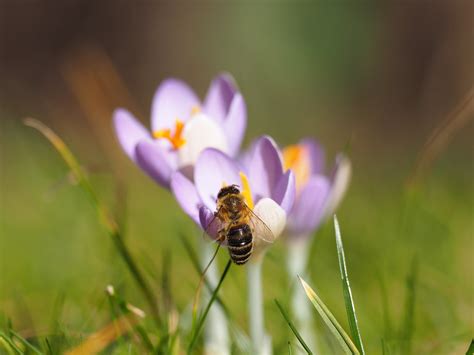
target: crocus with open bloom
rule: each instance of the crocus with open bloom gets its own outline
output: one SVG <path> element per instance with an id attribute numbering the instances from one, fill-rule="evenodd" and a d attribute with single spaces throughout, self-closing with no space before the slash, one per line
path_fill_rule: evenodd
<path id="1" fill-rule="evenodd" d="M 116 133 L 119 141 L 126 154 L 160 185 L 169 188 L 171 176 L 176 170 L 192 166 L 201 152 L 206 148 L 213 147 L 233 157 L 237 155 L 243 138 L 246 126 L 246 107 L 242 95 L 238 92 L 233 80 L 228 74 L 221 74 L 212 81 L 205 100 L 201 102 L 199 98 L 187 84 L 177 79 L 168 79 L 162 82 L 157 90 L 153 100 L 151 116 L 151 132 L 146 129 L 131 113 L 124 109 L 116 109 L 113 119 Z"/>
<path id="2" fill-rule="evenodd" d="M 235 184 L 240 186 L 245 202 L 273 233 L 275 237 L 279 236 L 284 229 L 286 222 L 286 217 L 293 204 L 295 193 L 295 181 L 292 170 L 284 171 L 281 155 L 276 145 L 271 138 L 265 136 L 258 139 L 244 161 L 239 161 L 216 149 L 208 148 L 201 153 L 194 166 L 194 173 L 191 179 L 180 171 L 175 172 L 171 179 L 171 189 L 181 207 L 202 229 L 206 229 L 213 218 L 216 207 L 217 194 L 223 186 Z M 252 256 L 247 265 L 249 310 L 249 329 L 254 353 L 259 354 L 271 353 L 271 339 L 264 330 L 263 302 L 263 294 L 261 278 L 261 269 L 264 252 L 269 245 L 258 238 L 258 231 L 254 231 L 254 240 Z M 218 231 L 209 231 L 211 237 L 215 239 Z"/>
<path id="3" fill-rule="evenodd" d="M 286 169 L 290 169 L 295 173 L 296 187 L 296 194 L 294 204 L 289 214 L 285 232 L 287 239 L 287 268 L 291 283 L 295 282 L 297 275 L 303 275 L 307 278 L 306 273 L 311 241 L 311 237 L 322 221 L 334 213 L 346 190 L 350 179 L 351 168 L 349 159 L 342 154 L 338 155 L 335 165 L 328 176 L 324 171 L 324 152 L 318 143 L 311 139 L 303 139 L 298 144 L 289 146 L 283 149 L 283 157 Z M 310 348 L 317 349 L 317 344 L 312 322 L 312 313 L 303 290 L 295 285 L 291 298 L 291 308 L 298 329 Z"/>
<path id="4" fill-rule="evenodd" d="M 345 155 L 341 154 L 337 156 L 335 165 L 329 175 L 325 175 L 324 168 L 325 162 L 323 149 L 317 142 L 311 139 L 304 139 L 295 145 L 291 145 L 283 149 L 283 156 L 285 169 L 290 169 L 294 172 L 296 181 L 296 195 L 294 205 L 288 216 L 286 232 L 290 238 L 309 237 L 318 227 L 324 219 L 333 214 L 343 197 L 350 181 L 351 169 L 350 161 Z"/>
<path id="5" fill-rule="evenodd" d="M 216 149 L 208 148 L 202 152 L 195 163 L 193 181 L 180 171 L 175 172 L 171 179 L 171 189 L 181 207 L 201 228 L 205 229 L 213 217 L 216 206 L 217 194 L 223 186 L 234 184 L 239 185 L 248 205 L 256 215 L 260 217 L 270 229 L 276 237 L 280 235 L 286 225 L 286 217 L 292 206 L 295 194 L 295 181 L 293 172 L 289 170 L 285 172 L 281 156 L 275 143 L 271 138 L 264 136 L 257 140 L 253 147 L 251 156 L 243 164 L 223 152 Z M 211 237 L 216 237 L 218 232 L 213 230 Z"/>

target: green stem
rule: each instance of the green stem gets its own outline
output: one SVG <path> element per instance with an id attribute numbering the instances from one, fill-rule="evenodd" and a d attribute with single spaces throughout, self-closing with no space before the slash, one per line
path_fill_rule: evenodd
<path id="1" fill-rule="evenodd" d="M 216 293 L 216 305 L 210 309 L 205 328 L 205 338 L 204 342 L 205 352 L 210 354 L 217 353 L 224 355 L 230 355 L 230 347 L 227 320 L 227 316 L 225 310 L 219 302 L 219 298 Z M 211 291 L 204 289 L 203 296 L 203 304 L 211 297 L 212 290 L 217 286 L 219 275 L 217 260 L 216 258 L 209 266 L 206 273 L 205 278 L 211 287 Z M 202 244 L 201 262 L 202 268 L 206 267 L 215 253 L 215 249 L 216 245 L 204 240 Z"/>
<path id="2" fill-rule="evenodd" d="M 263 297 L 261 274 L 262 270 L 262 259 L 257 259 L 247 265 L 248 296 L 249 326 L 249 328 L 253 351 L 256 354 L 261 354 L 264 346 L 265 337 L 264 324 Z"/>
<path id="3" fill-rule="evenodd" d="M 302 336 L 306 341 L 309 348 L 313 349 L 314 353 L 318 353 L 317 347 L 316 334 L 313 325 L 312 309 L 307 301 L 306 295 L 304 291 L 297 282 L 297 277 L 300 276 L 307 279 L 308 276 L 306 272 L 311 242 L 309 236 L 299 236 L 291 239 L 295 241 L 288 244 L 287 265 L 287 270 L 289 278 L 289 282 L 293 289 L 291 297 L 291 312 L 294 318 L 296 327 L 298 328 Z"/>
<path id="4" fill-rule="evenodd" d="M 197 325 L 192 334 L 192 338 L 189 345 L 187 354 L 191 354 L 197 340 L 210 309 L 217 296 L 219 290 L 224 280 L 231 265 L 231 260 L 229 260 L 226 265 L 226 266 L 217 286 L 212 295 L 207 305 L 205 310 L 200 318 L 197 323 Z"/>

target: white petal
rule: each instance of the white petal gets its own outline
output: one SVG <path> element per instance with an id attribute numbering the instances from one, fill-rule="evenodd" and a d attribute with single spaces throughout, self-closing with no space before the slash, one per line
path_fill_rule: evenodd
<path id="1" fill-rule="evenodd" d="M 272 232 L 276 239 L 278 238 L 284 229 L 286 222 L 286 213 L 283 208 L 270 198 L 263 198 L 256 204 L 253 211 L 267 226 Z"/>
<path id="2" fill-rule="evenodd" d="M 337 166 L 328 198 L 325 210 L 325 218 L 329 217 L 334 213 L 338 206 L 344 196 L 349 184 L 351 178 L 352 172 L 351 163 L 349 159 L 344 155 L 340 155 L 337 162 Z"/>
<path id="3" fill-rule="evenodd" d="M 225 134 L 222 128 L 214 121 L 203 114 L 198 114 L 188 121 L 184 127 L 183 136 L 186 142 L 179 150 L 178 154 L 179 158 L 179 166 L 182 167 L 190 165 L 194 165 L 200 153 L 206 148 L 215 148 L 225 153 L 228 153 L 228 146 Z"/>
<path id="4" fill-rule="evenodd" d="M 253 211 L 266 225 L 272 232 L 275 238 L 278 238 L 284 230 L 286 223 L 286 213 L 284 209 L 279 206 L 276 202 L 269 198 L 262 198 L 255 206 Z M 251 260 L 253 262 L 258 262 L 260 261 L 264 251 L 272 244 L 265 242 L 257 236 L 259 234 L 258 230 L 254 231 L 256 237 L 254 240 L 254 247 L 253 256 Z"/>

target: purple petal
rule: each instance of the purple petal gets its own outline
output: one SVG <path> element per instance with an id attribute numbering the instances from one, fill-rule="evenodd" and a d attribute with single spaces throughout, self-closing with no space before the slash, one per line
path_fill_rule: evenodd
<path id="1" fill-rule="evenodd" d="M 351 163 L 348 157 L 343 154 L 339 154 L 336 158 L 336 162 L 335 167 L 331 175 L 331 186 L 330 191 L 326 205 L 325 218 L 330 217 L 335 211 L 339 205 L 346 192 L 351 178 L 352 172 Z"/>
<path id="2" fill-rule="evenodd" d="M 231 75 L 227 73 L 225 73 L 216 77 L 212 82 L 203 105 L 204 112 L 211 117 L 221 123 L 223 122 L 229 110 L 233 97 L 237 91 L 235 82 Z"/>
<path id="3" fill-rule="evenodd" d="M 258 142 L 258 139 L 254 139 L 251 144 L 249 148 L 244 151 L 238 156 L 238 160 L 240 164 L 244 167 L 246 167 L 250 166 L 251 161 Z"/>
<path id="4" fill-rule="evenodd" d="M 214 213 L 210 209 L 205 206 L 201 206 L 199 209 L 199 218 L 200 224 L 202 228 L 211 238 L 216 239 L 218 235 L 218 228 L 219 224 L 217 223 L 212 223 L 210 222 L 214 221 L 215 216 Z"/>
<path id="5" fill-rule="evenodd" d="M 291 235 L 298 235 L 311 233 L 318 227 L 324 215 L 325 207 L 330 188 L 330 183 L 328 179 L 321 175 L 316 175 L 311 177 L 309 181 L 301 191 L 297 197 L 288 218 L 287 227 L 288 230 Z"/>
<path id="6" fill-rule="evenodd" d="M 295 185 L 295 178 L 293 173 L 290 169 L 284 174 L 282 175 L 279 181 L 276 186 L 274 191 L 272 191 L 272 199 L 282 207 L 285 211 L 288 214 L 292 207 L 294 202 L 296 190 Z"/>
<path id="7" fill-rule="evenodd" d="M 320 174 L 324 173 L 325 161 L 325 156 L 324 151 L 321 145 L 315 140 L 311 138 L 307 138 L 302 140 L 301 140 L 299 144 L 303 145 L 308 151 L 310 157 L 311 167 L 311 174 Z"/>
<path id="8" fill-rule="evenodd" d="M 244 136 L 247 123 L 247 113 L 245 101 L 240 93 L 237 93 L 233 99 L 227 116 L 223 123 L 223 127 L 226 134 L 228 140 L 229 148 L 228 153 L 233 157 L 237 155 L 241 145 Z"/>
<path id="9" fill-rule="evenodd" d="M 157 182 L 165 188 L 169 188 L 170 179 L 172 174 L 177 168 L 177 156 L 175 152 L 168 150 L 157 143 L 152 141 L 145 141 L 141 140 L 136 147 L 136 156 L 138 165 L 151 177 Z"/>
<path id="10" fill-rule="evenodd" d="M 131 113 L 124 109 L 117 109 L 113 114 L 113 122 L 117 138 L 123 149 L 128 156 L 134 161 L 136 161 L 135 148 L 138 142 L 141 140 L 151 139 L 150 135 L 148 131 Z"/>
<path id="11" fill-rule="evenodd" d="M 171 190 L 181 208 L 187 214 L 192 218 L 194 222 L 200 225 L 200 219 L 199 206 L 202 205 L 201 201 L 197 193 L 196 189 L 194 185 L 185 175 L 178 171 L 173 173 L 170 179 Z"/>
<path id="12" fill-rule="evenodd" d="M 168 79 L 163 81 L 157 90 L 153 99 L 151 120 L 152 131 L 169 128 L 170 129 L 174 127 L 177 119 L 185 121 L 190 117 L 194 107 L 199 107 L 201 104 L 199 99 L 191 88 L 185 82 L 175 79 Z"/>
<path id="13" fill-rule="evenodd" d="M 258 201 L 260 198 L 272 196 L 272 192 L 283 174 L 282 160 L 278 149 L 273 140 L 270 137 L 264 136 L 257 141 L 252 155 L 250 159 L 249 164 L 246 168 L 250 184 L 255 201 Z"/>
<path id="14" fill-rule="evenodd" d="M 220 151 L 212 148 L 208 148 L 203 151 L 197 160 L 195 165 L 194 176 L 195 185 L 203 204 L 213 211 L 216 209 L 216 201 L 218 192 L 224 185 L 239 184 L 240 180 L 239 173 L 240 170 L 236 162 Z"/>

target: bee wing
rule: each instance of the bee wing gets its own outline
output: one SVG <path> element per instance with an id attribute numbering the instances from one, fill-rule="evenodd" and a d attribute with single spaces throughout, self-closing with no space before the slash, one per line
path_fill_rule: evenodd
<path id="1" fill-rule="evenodd" d="M 256 215 L 248 206 L 245 206 L 248 218 L 249 224 L 252 230 L 253 236 L 262 240 L 268 243 L 273 243 L 276 239 L 273 233 L 270 229 L 261 218 Z"/>
<path id="2" fill-rule="evenodd" d="M 226 240 L 224 231 L 226 230 L 226 223 L 219 218 L 219 211 L 215 212 L 213 217 L 204 230 L 203 234 L 203 238 L 206 239 L 205 236 L 207 235 L 214 241 L 220 243 L 220 244 L 225 246 L 226 244 Z"/>

